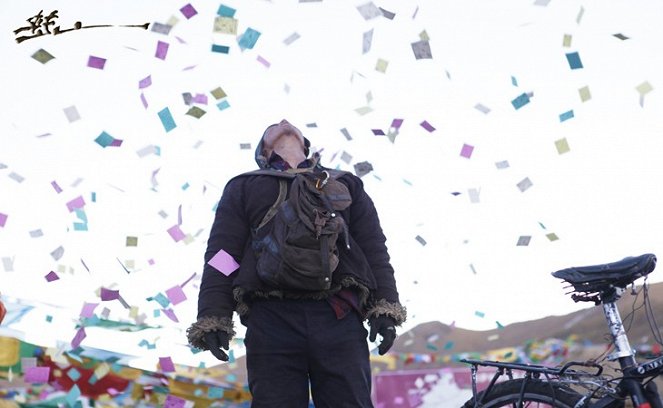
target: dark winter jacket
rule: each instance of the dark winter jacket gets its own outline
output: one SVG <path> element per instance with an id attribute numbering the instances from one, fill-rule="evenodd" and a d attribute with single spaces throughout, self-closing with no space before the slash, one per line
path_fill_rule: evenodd
<path id="1" fill-rule="evenodd" d="M 339 264 L 333 275 L 332 286 L 329 290 L 321 292 L 289 292 L 265 285 L 259 278 L 256 271 L 256 257 L 252 247 L 252 229 L 258 225 L 278 196 L 279 178 L 266 175 L 237 176 L 227 183 L 217 209 L 207 246 L 204 270 L 199 294 L 198 319 L 188 330 L 189 342 L 194 346 L 202 349 L 206 348 L 202 338 L 205 332 L 212 330 L 223 330 L 233 334 L 232 315 L 235 310 L 242 318 L 250 312 L 251 302 L 257 298 L 273 297 L 325 299 L 344 288 L 355 290 L 359 294 L 360 306 L 365 316 L 390 315 L 399 326 L 406 318 L 406 310 L 400 304 L 392 267 L 385 243 L 385 239 L 373 201 L 364 190 L 362 181 L 350 172 L 337 179 L 348 187 L 352 197 L 352 204 L 347 209 L 340 212 L 349 227 L 350 236 L 349 249 L 339 240 Z M 240 266 L 237 270 L 226 276 L 207 263 L 221 249 L 231 255 Z"/>

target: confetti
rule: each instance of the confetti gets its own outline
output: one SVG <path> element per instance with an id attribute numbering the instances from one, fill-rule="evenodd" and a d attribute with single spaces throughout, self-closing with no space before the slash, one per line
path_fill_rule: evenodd
<path id="1" fill-rule="evenodd" d="M 26 367 L 23 365 L 24 376 L 24 380 L 26 383 L 37 384 L 44 384 L 48 383 L 50 372 L 50 367 L 40 367 L 34 366 L 30 367 Z"/>
<path id="2" fill-rule="evenodd" d="M 105 66 L 106 60 L 106 59 L 99 57 L 93 56 L 89 56 L 88 62 L 87 66 L 93 68 L 103 70 Z"/>
<path id="3" fill-rule="evenodd" d="M 59 280 L 59 276 L 53 271 L 50 271 L 46 276 L 45 274 L 45 278 L 47 282 L 52 282 L 56 280 Z"/>
<path id="4" fill-rule="evenodd" d="M 368 31 L 363 33 L 362 46 L 362 54 L 365 54 L 369 52 L 371 48 L 374 29 L 372 29 Z"/>
<path id="5" fill-rule="evenodd" d="M 530 188 L 533 184 L 529 178 L 527 177 L 520 181 L 521 182 L 517 183 L 517 187 L 519 188 L 521 192 L 523 192 Z"/>
<path id="6" fill-rule="evenodd" d="M 382 11 L 372 2 L 357 6 L 357 9 L 362 16 L 366 20 L 370 20 L 380 16 L 382 16 Z"/>
<path id="7" fill-rule="evenodd" d="M 75 106 L 71 106 L 64 109 L 65 116 L 66 116 L 69 123 L 74 122 L 80 119 L 80 116 Z"/>
<path id="8" fill-rule="evenodd" d="M 154 32 L 161 34 L 168 35 L 173 26 L 168 24 L 164 24 L 156 22 L 155 22 L 151 24 L 151 31 Z"/>
<path id="9" fill-rule="evenodd" d="M 213 31 L 221 33 L 226 34 L 236 35 L 238 28 L 238 20 L 230 17 L 219 16 L 215 18 L 214 23 Z"/>
<path id="10" fill-rule="evenodd" d="M 477 103 L 474 108 L 481 112 L 485 114 L 487 114 L 491 111 L 490 108 L 487 107 L 480 103 Z"/>
<path id="11" fill-rule="evenodd" d="M 432 132 L 436 130 L 428 121 L 425 120 L 420 123 L 420 126 L 427 130 L 428 132 Z"/>
<path id="12" fill-rule="evenodd" d="M 80 313 L 80 317 L 87 318 L 92 318 L 94 315 L 94 311 L 95 309 L 98 305 L 98 303 L 90 303 L 84 302 L 82 309 Z"/>
<path id="13" fill-rule="evenodd" d="M 206 114 L 206 111 L 198 107 L 194 106 L 188 110 L 186 114 L 194 117 L 198 119 L 202 117 L 202 116 Z"/>
<path id="14" fill-rule="evenodd" d="M 253 49 L 261 34 L 261 33 L 256 30 L 251 28 L 247 28 L 243 34 L 237 38 L 239 47 L 243 50 L 248 49 Z"/>
<path id="15" fill-rule="evenodd" d="M 351 140 L 352 140 L 352 138 L 349 132 L 346 128 L 341 128 L 340 131 L 345 137 L 348 141 Z"/>
<path id="16" fill-rule="evenodd" d="M 256 59 L 257 59 L 257 61 L 267 68 L 269 68 L 271 65 L 271 63 L 261 56 L 259 54 Z"/>
<path id="17" fill-rule="evenodd" d="M 210 92 L 214 98 L 218 100 L 223 98 L 227 96 L 227 95 L 223 90 L 221 87 L 218 87 L 216 88 Z"/>
<path id="18" fill-rule="evenodd" d="M 300 38 L 300 35 L 296 32 L 294 32 L 291 34 L 283 40 L 283 43 L 286 45 L 291 45 L 292 43 Z"/>
<path id="19" fill-rule="evenodd" d="M 148 76 L 144 78 L 139 81 L 139 89 L 143 89 L 148 87 L 153 84 L 152 83 L 151 75 L 148 75 Z"/>
<path id="20" fill-rule="evenodd" d="M 180 12 L 188 19 L 189 19 L 197 14 L 197 11 L 190 3 L 180 8 Z"/>
<path id="21" fill-rule="evenodd" d="M 574 112 L 573 110 L 569 110 L 569 111 L 563 113 L 559 115 L 559 118 L 560 122 L 563 122 L 568 120 L 574 117 Z"/>
<path id="22" fill-rule="evenodd" d="M 228 254 L 225 250 L 221 249 L 208 261 L 208 264 L 216 269 L 220 272 L 227 276 L 228 276 L 232 273 L 239 268 L 239 265 L 230 254 Z"/>
<path id="23" fill-rule="evenodd" d="M 390 20 L 393 20 L 396 14 L 387 10 L 383 9 L 382 7 L 379 7 L 379 9 L 384 17 L 385 17 Z"/>
<path id="24" fill-rule="evenodd" d="M 461 150 L 460 155 L 462 157 L 464 157 L 468 159 L 470 158 L 473 152 L 474 148 L 474 146 L 466 144 L 464 144 Z"/>
<path id="25" fill-rule="evenodd" d="M 113 290 L 102 287 L 100 290 L 100 297 L 102 301 L 110 301 L 114 300 L 119 299 L 120 295 L 119 294 L 119 290 Z"/>
<path id="26" fill-rule="evenodd" d="M 169 47 L 169 43 L 158 41 L 156 50 L 155 55 L 156 58 L 163 60 L 165 60 L 168 52 Z"/>
<path id="27" fill-rule="evenodd" d="M 423 246 L 424 246 L 428 243 L 427 242 L 424 238 L 419 235 L 418 234 L 415 238 L 416 241 L 418 242 Z"/>
<path id="28" fill-rule="evenodd" d="M 50 254 L 53 259 L 57 261 L 62 258 L 62 257 L 64 254 L 64 248 L 61 246 L 51 252 Z"/>
<path id="29" fill-rule="evenodd" d="M 221 4 L 218 9 L 217 13 L 219 16 L 226 17 L 234 17 L 236 11 L 235 9 L 223 4 Z"/>
<path id="30" fill-rule="evenodd" d="M 362 177 L 367 174 L 371 172 L 373 169 L 373 167 L 369 162 L 365 161 L 364 162 L 356 163 L 354 166 L 355 173 L 358 177 Z"/>
<path id="31" fill-rule="evenodd" d="M 578 90 L 580 97 L 580 98 L 583 103 L 591 99 L 591 94 L 588 86 L 584 86 Z"/>
<path id="32" fill-rule="evenodd" d="M 0 213 L 0 227 L 5 227 L 8 217 L 8 215 L 3 213 Z"/>
<path id="33" fill-rule="evenodd" d="M 567 48 L 571 46 L 572 38 L 573 37 L 569 34 L 564 34 L 563 39 L 563 47 Z"/>
<path id="34" fill-rule="evenodd" d="M 557 235 L 554 233 L 548 233 L 550 234 L 546 234 L 546 236 L 551 242 L 555 241 L 559 239 Z"/>
<path id="35" fill-rule="evenodd" d="M 51 60 L 55 58 L 55 57 L 43 49 L 40 49 L 30 56 L 37 61 L 43 64 L 45 64 Z"/>
<path id="36" fill-rule="evenodd" d="M 379 72 L 385 73 L 387 69 L 389 62 L 383 59 L 378 59 L 376 65 L 375 69 Z"/>
<path id="37" fill-rule="evenodd" d="M 175 128 L 176 126 L 175 122 L 170 112 L 169 108 L 165 107 L 167 108 L 165 108 L 158 112 L 158 115 L 166 132 L 169 132 Z"/>
<path id="38" fill-rule="evenodd" d="M 187 298 L 184 292 L 181 287 L 178 285 L 166 290 L 166 295 L 170 301 L 173 305 L 176 305 L 186 300 Z"/>
<path id="39" fill-rule="evenodd" d="M 613 36 L 621 40 L 626 40 L 630 38 L 626 36 L 621 33 L 616 33 L 618 34 L 613 34 Z"/>
<path id="40" fill-rule="evenodd" d="M 80 327 L 82 328 L 79 328 L 75 335 L 70 344 L 72 348 L 77 348 L 85 338 L 86 337 L 86 333 L 84 327 Z"/>
<path id="41" fill-rule="evenodd" d="M 527 93 L 523 93 L 511 101 L 511 102 L 513 106 L 517 111 L 519 109 L 530 102 L 530 98 L 528 94 Z"/>
<path id="42" fill-rule="evenodd" d="M 583 64 L 582 63 L 579 55 L 577 51 L 572 53 L 567 53 L 566 56 L 568 62 L 571 69 L 579 69 L 583 68 Z"/>
<path id="43" fill-rule="evenodd" d="M 530 242 L 531 238 L 531 236 L 520 236 L 518 239 L 516 246 L 528 246 Z"/>
<path id="44" fill-rule="evenodd" d="M 229 53 L 229 47 L 227 46 L 217 44 L 213 44 L 211 50 L 213 52 L 227 54 Z"/>
<path id="45" fill-rule="evenodd" d="M 555 140 L 555 144 L 558 154 L 562 154 L 566 153 L 570 151 L 570 148 L 568 142 L 566 138 L 563 138 L 556 141 Z"/>
<path id="46" fill-rule="evenodd" d="M 432 59 L 432 54 L 429 42 L 422 40 L 416 42 L 410 43 L 416 60 L 424 59 Z"/>
<path id="47" fill-rule="evenodd" d="M 172 237 L 175 242 L 178 242 L 185 238 L 185 235 L 180 228 L 179 225 L 174 225 L 174 226 L 168 229 L 167 231 L 171 237 Z"/>

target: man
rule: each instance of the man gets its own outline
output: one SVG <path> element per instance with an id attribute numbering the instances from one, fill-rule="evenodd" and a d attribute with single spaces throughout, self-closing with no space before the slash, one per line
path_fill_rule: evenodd
<path id="1" fill-rule="evenodd" d="M 232 315 L 235 310 L 247 329 L 245 339 L 248 379 L 254 407 L 307 407 L 309 399 L 309 384 L 315 407 L 373 407 L 370 399 L 371 379 L 367 333 L 362 321 L 368 319 L 371 341 L 375 341 L 378 333 L 383 338 L 378 348 L 381 355 L 388 351 L 396 337 L 395 327 L 406 321 L 406 309 L 400 305 L 393 271 L 374 204 L 363 188 L 361 180 L 350 173 L 345 173 L 337 179 L 347 187 L 353 201 L 347 209 L 339 211 L 349 229 L 349 245 L 338 245 L 339 261 L 329 290 L 305 292 L 272 287 L 261 281 L 256 270 L 256 257 L 252 241 L 252 232 L 276 200 L 279 190 L 279 178 L 268 175 L 252 175 L 232 178 L 227 184 L 220 200 L 208 242 L 200 291 L 197 321 L 187 331 L 190 345 L 209 351 L 220 360 L 227 361 L 229 356 L 225 352 L 234 333 Z M 318 154 L 307 160 L 310 143 L 297 128 L 285 120 L 266 129 L 256 149 L 256 161 L 261 169 L 275 171 L 309 167 L 316 173 L 325 169 L 317 163 Z M 238 269 L 227 275 L 211 267 L 207 262 L 222 249 L 240 265 Z"/>

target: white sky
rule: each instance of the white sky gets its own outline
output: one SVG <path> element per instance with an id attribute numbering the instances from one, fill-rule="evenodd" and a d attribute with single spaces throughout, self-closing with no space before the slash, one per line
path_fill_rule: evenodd
<path id="1" fill-rule="evenodd" d="M 181 323 L 151 316 L 157 303 L 144 300 L 201 272 L 206 240 L 221 189 L 230 176 L 254 168 L 253 149 L 266 126 L 285 117 L 300 127 L 317 148 L 324 148 L 323 163 L 351 170 L 355 162 L 370 161 L 375 171 L 362 178 L 380 213 L 403 301 L 411 315 L 403 330 L 431 319 L 479 330 L 579 309 L 549 272 L 569 266 L 608 262 L 661 249 L 661 160 L 663 57 L 661 50 L 663 3 L 656 1 L 551 1 L 546 7 L 530 1 L 378 1 L 377 5 L 397 15 L 365 20 L 355 8 L 365 1 L 341 2 L 253 1 L 193 2 L 198 14 L 188 20 L 178 11 L 187 1 L 40 1 L 29 0 L 5 6 L 0 16 L 1 81 L 0 124 L 0 212 L 9 216 L 0 232 L 0 257 L 13 259 L 13 271 L 0 270 L 0 291 L 5 295 L 59 306 L 58 310 L 43 306 L 14 328 L 25 332 L 26 340 L 44 344 L 70 340 L 83 302 L 99 302 L 95 289 L 115 285 L 127 302 L 149 316 L 148 322 L 166 329 L 134 335 L 90 329 L 84 345 L 144 355 L 147 366 L 154 366 L 154 356 L 172 354 L 179 363 L 215 362 L 207 356 L 188 356 L 182 332 L 196 317 L 197 280 L 184 287 L 188 300 L 174 307 Z M 132 28 L 93 28 L 16 43 L 12 32 L 40 10 L 59 10 L 58 25 L 166 23 L 173 15 L 179 20 L 168 36 Z M 220 3 L 236 8 L 240 34 L 250 27 L 262 33 L 254 49 L 241 52 L 234 36 L 212 32 L 214 17 Z M 207 94 L 210 103 L 200 120 L 184 114 L 183 92 Z M 76 216 L 67 210 L 66 202 L 83 195 L 89 231 L 72 231 Z M 410 44 L 426 30 L 434 59 L 415 60 Z M 195 237 L 191 243 L 174 242 L 165 231 L 177 223 L 178 206 L 182 206 L 182 230 Z M 405 119 L 395 142 L 372 134 L 371 129 L 387 130 L 393 118 Z M 166 134 L 156 114 L 168 106 L 178 127 Z M 124 144 L 103 149 L 93 141 L 103 130 Z M 221 86 L 231 107 L 220 112 L 209 91 Z M 117 302 L 104 302 L 113 319 L 127 319 L 127 311 Z M 525 91 L 534 93 L 530 103 L 516 111 L 510 102 Z M 29 57 L 41 47 L 57 58 L 44 65 Z M 143 90 L 149 108 L 142 106 L 137 82 L 150 74 L 153 85 Z M 585 68 L 571 70 L 564 54 L 577 51 Z M 161 147 L 161 156 L 139 157 L 136 151 L 153 144 Z M 108 60 L 103 70 L 86 67 L 90 54 Z M 374 29 L 371 51 L 362 55 L 362 34 Z M 170 43 L 165 61 L 154 57 L 157 41 Z M 653 87 L 640 106 L 637 87 L 646 81 Z M 62 110 L 74 105 L 82 118 L 70 123 Z M 159 336 L 156 351 L 135 346 L 143 337 L 151 342 Z M 571 151 L 559 155 L 554 142 L 566 137 Z M 231 46 L 229 55 L 210 52 L 212 43 Z M 372 112 L 361 116 L 354 109 L 365 106 L 370 91 Z M 459 156 L 464 143 L 475 147 L 470 159 Z M 582 103 L 578 90 L 588 85 L 592 99 Z M 522 193 L 516 185 L 527 176 L 534 185 Z M 46 283 L 45 274 L 63 269 L 58 281 Z M 49 254 L 61 245 L 66 252 L 58 262 Z M 136 262 L 129 276 L 117 260 Z M 125 247 L 126 236 L 138 236 L 138 247 Z M 385 73 L 374 70 L 379 58 L 389 62 Z M 469 189 L 480 190 L 480 203 L 470 202 Z M 559 115 L 573 109 L 575 117 L 560 124 Z M 418 125 L 425 119 L 437 129 L 431 134 Z M 532 236 L 529 246 L 516 246 L 519 236 Z M 295 31 L 301 37 L 288 46 L 282 42 Z M 343 150 L 353 157 L 350 166 L 339 159 Z M 494 163 L 507 160 L 511 167 L 499 170 Z M 151 190 L 153 172 L 158 169 L 156 191 Z M 347 141 L 339 129 L 347 128 L 354 140 Z M 474 108 L 480 103 L 491 110 L 487 115 Z M 64 189 L 58 195 L 50 184 L 54 180 Z M 257 61 L 259 55 L 272 64 L 268 69 Z M 551 243 L 545 235 L 552 232 L 561 238 Z M 29 233 L 40 228 L 44 235 L 34 239 Z M 239 143 L 252 143 L 251 150 L 239 150 Z M 564 35 L 571 35 L 571 46 L 563 47 Z M 54 314 L 53 324 L 44 323 L 45 314 Z M 424 247 L 414 239 L 418 234 L 428 242 Z M 618 32 L 630 38 L 624 41 L 612 36 Z"/>

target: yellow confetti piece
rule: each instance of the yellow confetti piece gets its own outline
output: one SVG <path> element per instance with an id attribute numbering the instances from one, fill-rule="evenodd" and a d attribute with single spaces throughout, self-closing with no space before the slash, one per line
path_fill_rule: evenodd
<path id="1" fill-rule="evenodd" d="M 389 62 L 383 59 L 378 59 L 377 63 L 376 64 L 376 70 L 380 72 L 385 73 L 387 69 Z"/>
<path id="2" fill-rule="evenodd" d="M 563 41 L 563 47 L 567 47 L 567 48 L 571 46 L 572 38 L 573 37 L 569 34 L 564 34 Z"/>
<path id="3" fill-rule="evenodd" d="M 582 102 L 585 102 L 591 99 L 591 94 L 588 86 L 581 87 L 578 91 Z"/>
<path id="4" fill-rule="evenodd" d="M 556 141 L 555 140 L 555 145 L 559 155 L 566 153 L 570 151 L 570 148 L 568 142 L 566 138 L 563 138 Z"/>
<path id="5" fill-rule="evenodd" d="M 653 87 L 648 81 L 644 81 L 644 82 L 637 86 L 636 89 L 640 94 L 642 96 L 643 96 L 652 91 Z"/>

